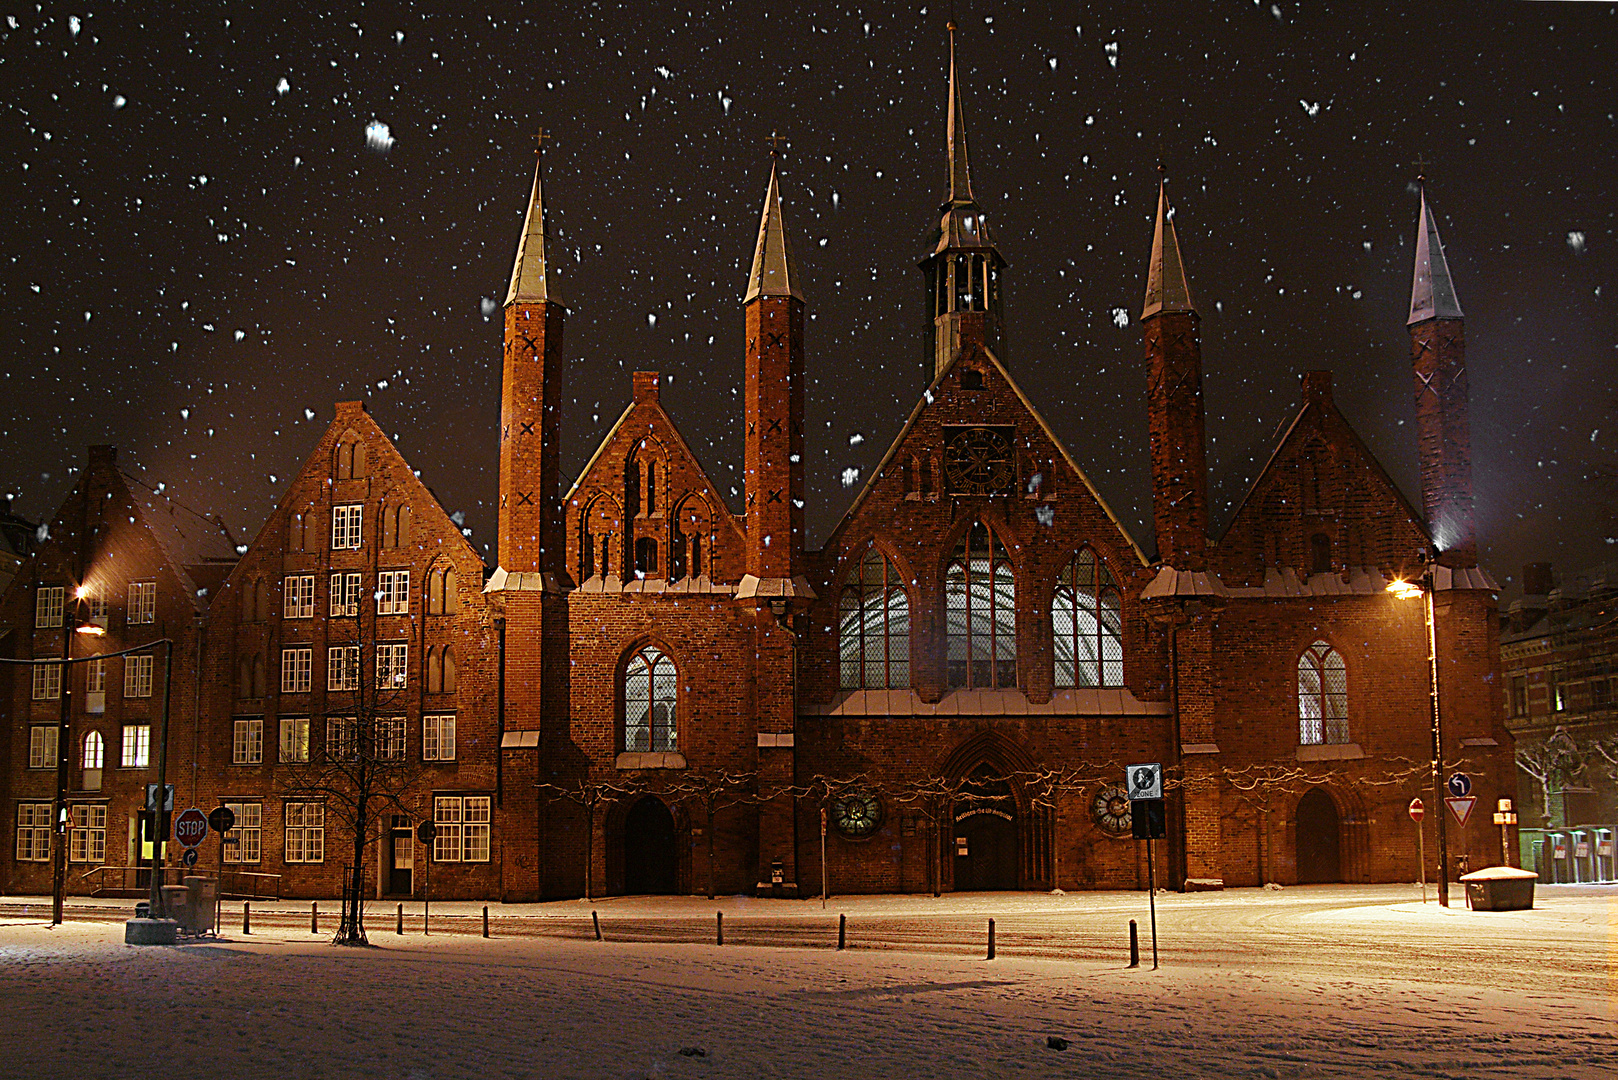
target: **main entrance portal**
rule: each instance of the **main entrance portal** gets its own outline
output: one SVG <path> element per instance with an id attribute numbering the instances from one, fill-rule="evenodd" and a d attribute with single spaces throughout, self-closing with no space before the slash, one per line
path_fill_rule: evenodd
<path id="1" fill-rule="evenodd" d="M 1318 883 L 1337 882 L 1342 879 L 1340 857 L 1340 817 L 1332 798 L 1322 788 L 1314 788 L 1300 799 L 1296 813 L 1297 874 L 1299 883 Z"/>
<path id="2" fill-rule="evenodd" d="M 1014 890 L 1019 888 L 1016 804 L 1006 780 L 997 778 L 985 765 L 976 770 L 955 805 L 954 822 L 954 885 L 956 891 Z"/>
<path id="3" fill-rule="evenodd" d="M 674 893 L 677 885 L 677 856 L 675 826 L 671 813 L 659 799 L 649 796 L 642 799 L 632 807 L 625 818 L 623 847 L 625 892 L 630 895 Z"/>

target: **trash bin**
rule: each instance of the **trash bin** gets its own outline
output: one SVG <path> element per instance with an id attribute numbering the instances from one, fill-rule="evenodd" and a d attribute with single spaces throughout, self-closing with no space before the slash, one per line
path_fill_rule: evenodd
<path id="1" fill-rule="evenodd" d="M 1534 884 L 1538 877 L 1536 873 L 1511 867 L 1491 867 L 1462 876 L 1459 880 L 1465 886 L 1470 907 L 1476 911 L 1502 911 L 1531 909 L 1533 905 Z"/>
<path id="2" fill-rule="evenodd" d="M 178 923 L 182 931 L 189 932 L 189 910 L 187 890 L 184 885 L 162 885 L 161 889 L 163 899 L 164 917 Z"/>
<path id="3" fill-rule="evenodd" d="M 151 917 L 149 901 L 139 901 L 136 906 L 135 913 L 135 918 L 140 919 L 148 919 Z"/>
<path id="4" fill-rule="evenodd" d="M 187 932 L 194 935 L 215 931 L 215 912 L 218 893 L 218 882 L 215 878 L 199 876 L 188 876 L 183 879 L 188 893 L 186 914 L 187 918 Z"/>

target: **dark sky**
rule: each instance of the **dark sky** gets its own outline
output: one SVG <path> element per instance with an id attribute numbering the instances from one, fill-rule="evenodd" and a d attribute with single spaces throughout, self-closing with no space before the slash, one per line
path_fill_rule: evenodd
<path id="1" fill-rule="evenodd" d="M 852 499 L 844 478 L 875 466 L 925 384 L 919 258 L 944 189 L 945 5 L 577 4 L 487 10 L 365 3 L 338 15 L 300 5 L 109 5 L 16 9 L 0 29 L 0 166 L 7 202 L 0 308 L 11 356 L 0 378 L 0 483 L 26 515 L 47 516 L 64 495 L 89 443 L 112 442 L 185 501 L 252 537 L 342 400 L 360 397 L 492 562 L 502 299 L 531 178 L 534 129 L 547 128 L 547 194 L 566 269 L 568 376 L 562 462 L 571 479 L 624 406 L 633 369 L 666 372 L 665 401 L 722 492 L 740 486 L 744 282 L 768 171 L 765 137 L 778 128 L 790 139 L 781 188 L 809 307 L 809 525 L 818 544 Z M 1166 160 L 1193 291 L 1202 311 L 1212 490 L 1222 523 L 1295 408 L 1299 370 L 1332 368 L 1340 406 L 1408 494 L 1419 503 L 1406 328 L 1420 156 L 1467 320 L 1477 514 L 1484 561 L 1504 582 L 1534 557 L 1571 569 L 1612 557 L 1613 510 L 1588 476 L 1615 451 L 1614 166 L 1618 159 L 1618 13 L 1607 3 L 1312 4 L 1252 2 L 1013 5 L 962 0 L 957 6 L 974 182 L 1009 261 L 1007 363 L 1103 495 L 1150 550 L 1145 386 L 1138 326 L 1159 156 Z"/>

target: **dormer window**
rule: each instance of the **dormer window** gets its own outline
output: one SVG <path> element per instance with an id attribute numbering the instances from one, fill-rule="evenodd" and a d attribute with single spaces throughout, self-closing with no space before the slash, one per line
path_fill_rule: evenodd
<path id="1" fill-rule="evenodd" d="M 983 373 L 975 369 L 968 369 L 962 372 L 961 383 L 962 389 L 972 391 L 980 391 L 984 389 Z"/>

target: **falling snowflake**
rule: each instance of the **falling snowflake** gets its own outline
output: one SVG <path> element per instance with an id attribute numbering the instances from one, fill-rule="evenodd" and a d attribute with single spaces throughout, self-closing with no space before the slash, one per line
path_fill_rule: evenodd
<path id="1" fill-rule="evenodd" d="M 864 437 L 862 433 L 856 432 L 850 435 L 848 440 L 850 446 L 856 446 L 864 442 Z"/>
<path id="2" fill-rule="evenodd" d="M 1569 247 L 1576 253 L 1582 254 L 1585 250 L 1586 246 L 1586 237 L 1584 232 L 1580 230 L 1575 230 L 1567 232 L 1567 242 Z"/>
<path id="3" fill-rule="evenodd" d="M 1113 307 L 1110 312 L 1112 319 L 1116 327 L 1123 328 L 1129 325 L 1130 318 L 1127 309 L 1120 307 Z"/>
<path id="4" fill-rule="evenodd" d="M 365 133 L 367 149 L 384 154 L 391 150 L 395 142 L 388 125 L 376 120 L 372 120 L 366 125 Z"/>
<path id="5" fill-rule="evenodd" d="M 278 95 L 284 95 L 290 91 L 291 85 L 289 81 L 286 77 L 282 77 L 277 84 L 275 89 Z"/>
<path id="6" fill-rule="evenodd" d="M 485 297 L 480 300 L 480 309 L 484 320 L 488 322 L 498 309 L 498 305 L 495 299 L 491 297 Z"/>
<path id="7" fill-rule="evenodd" d="M 845 489 L 850 488 L 859 480 L 861 474 L 859 468 L 855 467 L 848 467 L 843 470 L 841 475 L 842 485 Z"/>

